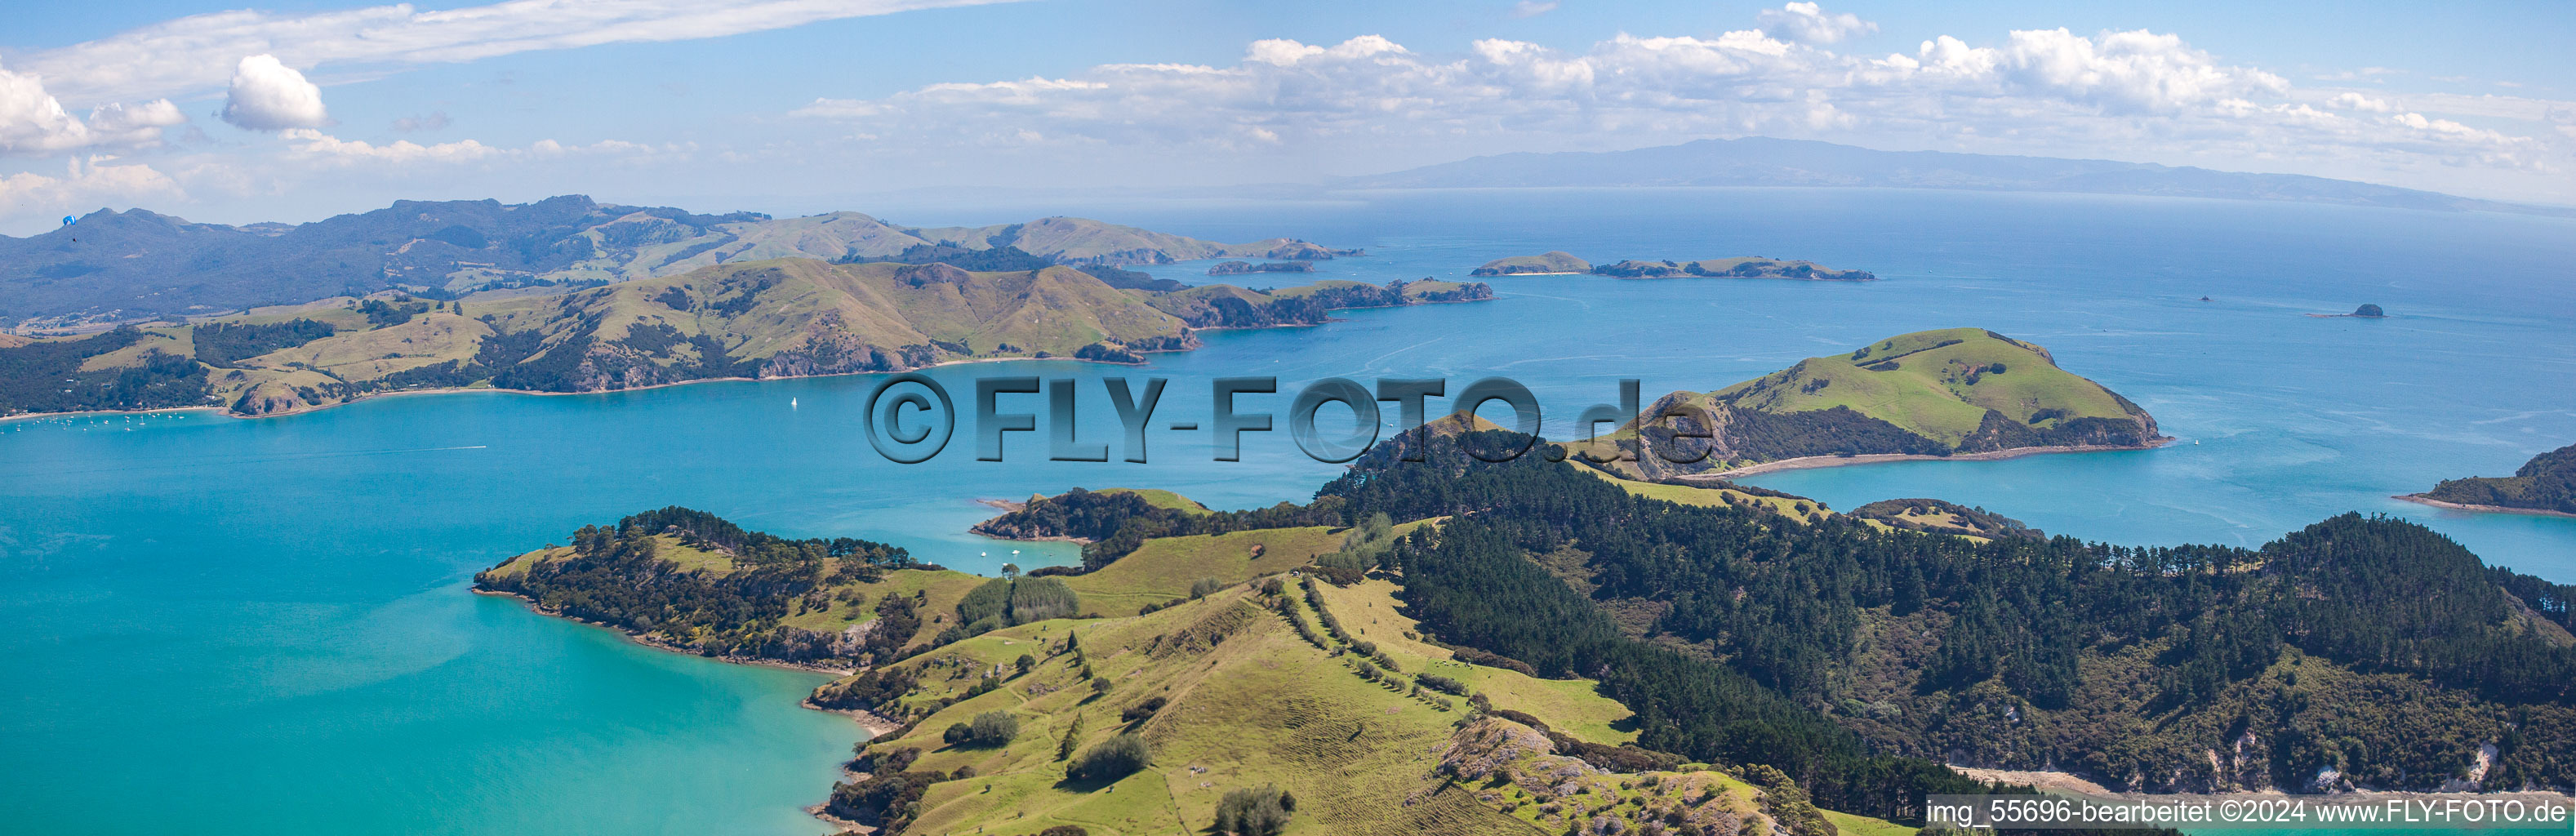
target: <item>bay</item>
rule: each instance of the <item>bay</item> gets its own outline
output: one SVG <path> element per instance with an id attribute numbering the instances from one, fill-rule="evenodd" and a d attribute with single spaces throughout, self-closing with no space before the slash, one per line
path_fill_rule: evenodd
<path id="1" fill-rule="evenodd" d="M 795 704 L 821 677 L 662 653 L 465 590 L 471 572 L 590 524 L 659 505 L 689 505 L 785 535 L 877 538 L 968 572 L 1071 561 L 1071 546 L 988 542 L 963 531 L 993 510 L 975 501 L 1085 486 L 1164 486 L 1222 508 L 1304 499 L 1337 468 L 1305 459 L 1283 432 L 1247 434 L 1242 462 L 1214 462 L 1208 433 L 1155 432 L 1150 464 L 1048 462 L 1042 434 L 1012 434 L 1004 463 L 974 461 L 971 434 L 921 466 L 887 463 L 863 438 L 860 412 L 878 380 L 862 377 L 694 385 L 580 397 L 471 393 L 382 398 L 303 415 L 245 421 L 200 413 L 56 418 L 0 423 L 0 720 L 0 805 L 12 833 L 148 833 L 176 824 L 207 833 L 822 833 L 798 808 L 821 800 L 859 729 Z M 1905 331 L 1973 325 L 2046 345 L 2062 365 L 2130 396 L 2182 441 L 2163 450 L 1784 471 L 1751 480 L 1846 507 L 1874 499 L 1925 495 L 1984 506 L 2054 532 L 2127 543 L 2259 543 L 2336 512 L 2389 513 L 2432 525 L 2502 566 L 2576 582 L 2576 520 L 2447 512 L 2389 499 L 2455 475 L 2504 475 L 2533 453 L 2576 441 L 2576 225 L 2561 219 L 2209 201 L 1907 191 L 1734 189 L 1384 193 L 1313 202 L 1216 201 L 901 207 L 907 224 L 1066 212 L 1225 241 L 1288 234 L 1373 254 L 1321 263 L 1321 279 L 1459 278 L 1486 259 L 1562 248 L 1596 261 L 1762 254 L 1877 272 L 1879 283 L 1511 277 L 1493 302 L 1355 311 L 1322 328 L 1210 333 L 1205 347 L 1132 369 L 1046 361 L 958 365 L 931 371 L 966 406 L 978 376 L 1025 375 L 1079 381 L 1083 437 L 1120 449 L 1099 377 L 1170 378 L 1158 421 L 1207 421 L 1210 379 L 1276 375 L 1287 389 L 1320 377 L 1514 377 L 1535 389 L 1558 435 L 1581 406 L 1614 400 L 1618 378 L 1640 378 L 1647 393 L 1709 389 Z M 2388 308 L 2388 320 L 2314 319 L 2367 302 Z M 1285 395 L 1244 397 L 1245 408 L 1285 413 Z M 1204 263 L 1145 268 L 1196 283 Z M 1043 413 L 1044 398 L 1012 395 L 1006 409 Z"/>

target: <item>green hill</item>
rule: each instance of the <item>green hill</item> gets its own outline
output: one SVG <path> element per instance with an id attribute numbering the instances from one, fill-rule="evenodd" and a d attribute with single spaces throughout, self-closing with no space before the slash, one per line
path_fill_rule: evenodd
<path id="1" fill-rule="evenodd" d="M 1057 357 L 1135 363 L 1147 352 L 1193 349 L 1195 328 L 1316 325 L 1336 309 L 1489 298 L 1484 285 L 1407 281 L 1378 286 L 1344 280 L 1263 293 L 1219 285 L 1168 292 L 1116 288 L 1085 272 L 1064 266 L 1004 272 L 969 272 L 944 263 L 827 263 L 805 258 L 714 265 L 693 272 L 550 295 L 447 302 L 393 296 L 332 300 L 169 326 L 0 347 L 0 413 L 219 406 L 241 415 L 273 414 L 335 404 L 376 393 L 475 386 L 550 392 L 604 391 L 724 377 L 782 377 L 905 370 L 953 360 L 1004 357 Z"/>
<path id="2" fill-rule="evenodd" d="M 1645 409 L 1644 455 L 1617 465 L 1625 474 L 1655 477 L 1685 475 L 1799 457 L 1881 454 L 1943 455 L 1997 452 L 2040 447 L 2142 447 L 2161 442 L 2154 419 L 2139 407 L 2099 384 L 2059 368 L 2044 348 L 1980 329 L 1964 328 L 1901 334 L 1841 355 L 1809 358 L 1783 371 L 1707 393 L 1675 392 Z M 1711 439 L 1678 439 L 1651 417 L 1676 411 L 1686 415 L 1671 422 L 1685 432 L 1707 432 Z M 1638 428 L 1630 426 L 1604 438 L 1604 443 L 1634 445 Z M 1707 449 L 1705 461 L 1675 465 L 1666 457 L 1687 458 Z"/>
<path id="3" fill-rule="evenodd" d="M 1490 261 L 1472 271 L 1471 275 L 1481 277 L 1527 274 L 1561 274 L 1586 273 L 1592 271 L 1592 264 L 1563 251 L 1551 251 L 1539 255 L 1504 258 Z"/>
<path id="4" fill-rule="evenodd" d="M 477 588 L 522 596 L 548 612 L 617 627 L 659 646 L 743 661 L 785 661 L 825 668 L 874 664 L 816 690 L 814 705 L 890 717 L 902 727 L 860 745 L 859 776 L 835 788 L 828 813 L 897 833 L 1031 833 L 1068 824 L 1098 834 L 1195 832 L 1209 826 L 1229 793 L 1268 787 L 1290 794 L 1287 833 L 1553 833 L 1615 821 L 1623 831 L 1653 822 L 1670 832 L 1834 834 L 1836 826 L 1902 836 L 1912 828 L 1815 809 L 1795 783 L 1762 768 L 1714 767 L 1635 747 L 1636 717 L 1587 678 L 1544 679 L 1431 642 L 1405 612 L 1398 580 L 1379 576 L 1338 586 L 1292 576 L 1342 539 L 1324 528 L 1251 530 L 1228 536 L 1157 539 L 1107 569 L 1072 578 L 985 579 L 912 564 L 902 550 L 859 540 L 783 540 L 685 509 L 666 509 L 575 532 L 569 543 L 520 555 L 476 576 Z M 1144 744 L 1152 762 L 1131 773 L 1074 775 L 1084 752 L 1125 735 Z M 1050 610 L 1025 606 L 1063 585 L 1080 590 L 1078 602 Z M 1017 615 L 974 616 L 1008 599 Z M 1265 538 L 1269 548 L 1247 555 L 1242 537 Z"/>
<path id="5" fill-rule="evenodd" d="M 2576 515 L 2576 444 L 2537 455 L 2509 477 L 2473 477 L 2444 480 L 2428 491 L 2399 497 L 2410 500 L 2488 510 Z"/>
<path id="6" fill-rule="evenodd" d="M 1501 465 L 1364 462 L 1302 504 L 1223 512 L 1125 491 L 1093 491 L 1023 521 L 1066 519 L 1122 537 L 1141 526 L 1157 531 L 1081 570 L 987 579 L 912 564 L 901 550 L 861 540 L 779 539 L 676 507 L 634 516 L 481 572 L 476 585 L 693 653 L 851 671 L 812 694 L 816 707 L 870 712 L 901 726 L 869 743 L 826 807 L 837 816 L 896 832 L 1034 833 L 1066 825 L 1101 834 L 1199 832 L 1260 787 L 1288 792 L 1289 833 L 1626 831 L 1659 820 L 1668 832 L 1751 823 L 1798 836 L 1901 828 L 1816 807 L 1912 821 L 1925 794 L 1990 790 L 1942 765 L 2064 771 L 2126 791 L 2192 791 L 2567 787 L 2576 777 L 2576 642 L 2569 587 L 2485 566 L 2454 542 L 2406 522 L 2344 514 L 2253 549 L 2213 546 L 2134 548 L 2060 538 L 1919 533 L 1753 489 L 1638 483 L 1527 456 Z M 1478 429 L 1458 443 L 1503 443 Z"/>

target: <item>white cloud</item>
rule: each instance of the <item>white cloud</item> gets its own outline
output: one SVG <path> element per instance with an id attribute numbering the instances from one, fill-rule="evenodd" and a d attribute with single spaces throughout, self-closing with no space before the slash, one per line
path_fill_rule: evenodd
<path id="1" fill-rule="evenodd" d="M 1559 7 L 1559 3 L 1552 0 L 1521 0 L 1515 3 L 1510 13 L 1513 18 L 1526 18 L 1538 16 L 1554 10 Z"/>
<path id="2" fill-rule="evenodd" d="M 224 121 L 246 129 L 263 131 L 321 127 L 331 123 L 317 86 L 272 55 L 259 54 L 241 58 L 232 77 L 226 104 L 221 116 Z"/>
<path id="3" fill-rule="evenodd" d="M 1113 169 L 1105 154 L 1160 160 L 1301 159 L 1383 170 L 1402 153 L 1423 161 L 1497 151 L 1644 146 L 1711 136 L 1766 135 L 1983 152 L 2167 160 L 2225 167 L 2325 171 L 2344 177 L 2472 164 L 2502 171 L 2539 171 L 2566 147 L 2547 126 L 2576 123 L 2544 116 L 2576 111 L 2531 99 L 2458 97 L 2460 105 L 2539 122 L 2546 143 L 2491 124 L 2439 119 L 2427 96 L 2409 96 L 2421 113 L 2405 119 L 2386 99 L 2298 89 L 2264 69 L 2227 63 L 2171 34 L 2140 30 L 2083 35 L 2047 28 L 2010 32 L 1991 46 L 1937 35 L 1909 55 L 1851 56 L 1767 30 L 1731 31 L 1712 37 L 1617 36 L 1576 52 L 1505 39 L 1475 40 L 1464 53 L 1428 53 L 1370 34 L 1329 45 L 1263 39 L 1233 65 L 1105 64 L 1066 77 L 935 84 L 878 98 L 820 98 L 794 115 L 851 122 L 876 150 L 937 156 L 959 147 L 1055 147 Z"/>
<path id="4" fill-rule="evenodd" d="M 426 145 L 404 140 L 383 144 L 344 139 L 312 129 L 296 128 L 281 132 L 293 154 L 309 160 L 340 164 L 381 163 L 460 163 L 580 155 L 633 158 L 684 155 L 695 149 L 693 145 L 669 144 L 659 146 L 607 138 L 588 144 L 567 144 L 551 139 L 541 139 L 524 148 L 494 146 L 470 139 Z"/>
<path id="5" fill-rule="evenodd" d="M 38 75 L 0 69 L 0 152 L 47 153 L 96 145 L 141 145 L 158 139 L 160 129 L 187 121 L 174 104 L 165 99 L 133 104 L 109 103 L 94 109 L 86 121 L 71 115 L 47 89 Z"/>
<path id="6" fill-rule="evenodd" d="M 506 153 L 503 149 L 485 145 L 473 139 L 427 145 L 402 140 L 382 145 L 359 140 L 345 140 L 307 128 L 290 128 L 281 133 L 297 153 L 310 157 L 343 161 L 426 162 L 459 162 L 483 159 Z"/>
<path id="7" fill-rule="evenodd" d="M 239 56 L 269 54 L 292 66 L 430 64 L 468 61 L 534 50 L 564 49 L 612 43 L 689 40 L 792 27 L 820 21 L 1008 0 L 510 0 L 489 5 L 421 12 L 408 4 L 306 13 L 278 13 L 249 10 L 217 12 L 174 19 L 77 45 L 27 54 L 19 63 L 53 81 L 57 96 L 80 103 L 188 94 L 215 89 L 226 83 L 225 71 Z"/>
<path id="8" fill-rule="evenodd" d="M 1878 32 L 1878 26 L 1851 13 L 1825 14 L 1816 2 L 1789 2 L 1779 9 L 1764 10 L 1757 15 L 1757 21 L 1766 33 L 1775 38 L 1815 44 L 1831 44 L 1853 36 Z"/>
<path id="9" fill-rule="evenodd" d="M 40 212 L 47 213 L 76 214 L 94 209 L 105 202 L 184 196 L 176 181 L 145 164 L 104 164 L 115 157 L 101 155 L 70 160 L 62 178 L 28 172 L 0 175 L 0 217 Z"/>

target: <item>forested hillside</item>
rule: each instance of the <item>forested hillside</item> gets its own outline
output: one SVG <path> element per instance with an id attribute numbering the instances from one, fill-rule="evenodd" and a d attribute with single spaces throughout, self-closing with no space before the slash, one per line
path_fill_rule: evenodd
<path id="1" fill-rule="evenodd" d="M 1564 466 L 1529 460 L 1489 466 L 1394 465 L 1351 473 L 1323 490 L 1349 514 L 1384 513 L 1399 519 L 1454 515 L 1437 533 L 1418 532 L 1396 550 L 1413 616 L 1445 639 L 1517 659 L 1545 672 L 1594 674 L 1650 722 L 1641 742 L 1700 758 L 1773 758 L 1845 810 L 1882 810 L 1885 773 L 1868 752 L 2026 769 L 2055 767 L 2135 789 L 2437 787 L 2456 779 L 2504 788 L 2576 784 L 2576 649 L 2566 587 L 2487 568 L 2459 545 L 2411 523 L 2345 514 L 2255 550 L 2220 547 L 2127 548 L 2060 538 L 1974 539 L 1888 530 L 1822 512 L 1785 525 L 1769 511 L 1734 505 L 1692 506 L 1647 499 Z"/>
<path id="2" fill-rule="evenodd" d="M 2127 791 L 2565 789 L 2576 783 L 2576 588 L 2490 567 L 2442 535 L 2403 521 L 2346 513 L 2259 547 L 2126 547 L 2027 533 L 1986 512 L 1979 535 L 1909 530 L 1773 492 L 1621 480 L 1537 455 L 1487 465 L 1457 451 L 1516 449 L 1533 441 L 1494 429 L 1447 433 L 1420 464 L 1375 451 L 1304 503 L 1215 512 L 1166 493 L 1104 489 L 1040 497 L 978 528 L 994 535 L 1087 538 L 1085 565 L 992 579 L 905 565 L 901 552 L 858 540 L 788 540 L 745 532 L 702 514 L 666 508 L 518 558 L 478 576 L 478 585 L 701 653 L 871 668 L 818 689 L 814 703 L 913 721 L 866 750 L 869 777 L 836 791 L 831 808 L 877 825 L 963 827 L 1011 809 L 1081 820 L 1112 784 L 1185 823 L 1225 814 L 1227 786 L 1356 791 L 1316 776 L 1350 764 L 1301 729 L 1422 752 L 1435 738 L 1412 722 L 1458 711 L 1439 774 L 1469 777 L 1479 791 L 1446 799 L 1457 822 L 1496 812 L 1554 833 L 1607 812 L 1600 799 L 1522 784 L 1496 765 L 1530 755 L 1568 757 L 1620 778 L 1596 791 L 1655 804 L 1660 781 L 1763 787 L 1772 803 L 1752 805 L 1793 833 L 1818 834 L 1840 814 L 1918 822 L 1925 794 L 1990 791 L 1946 765 L 2064 771 Z M 1204 791 L 1131 787 L 1126 776 L 1204 775 Z M 1902 500 L 1904 515 L 1977 513 L 1929 500 Z M 988 776 L 1013 794 L 986 799 L 959 775 Z M 1348 702 L 1379 693 L 1394 700 L 1384 711 L 1348 713 Z M 1003 732 L 1005 722 L 1043 724 L 1039 742 Z M 1288 748 L 1247 759 L 1247 739 Z"/>
<path id="3" fill-rule="evenodd" d="M 2431 490 L 2401 498 L 2468 506 L 2576 515 L 2576 444 L 2537 455 L 2509 477 L 2474 477 L 2444 480 Z"/>

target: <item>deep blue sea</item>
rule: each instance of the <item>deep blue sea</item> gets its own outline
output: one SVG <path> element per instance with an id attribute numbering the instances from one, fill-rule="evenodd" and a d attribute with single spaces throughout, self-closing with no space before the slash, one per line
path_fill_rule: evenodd
<path id="1" fill-rule="evenodd" d="M 1246 435 L 1242 462 L 1211 462 L 1208 434 L 1155 431 L 1151 464 L 1048 462 L 1043 434 L 1013 434 L 1003 463 L 975 462 L 968 432 L 925 465 L 889 464 L 862 437 L 861 407 L 873 377 L 702 384 L 582 397 L 478 393 L 392 397 L 291 417 L 245 421 L 201 413 L 63 418 L 0 424 L 1 833 L 813 834 L 826 830 L 798 809 L 822 799 L 860 729 L 795 704 L 821 677 L 661 653 L 465 589 L 474 570 L 637 509 L 686 504 L 788 536 L 855 536 L 900 543 L 924 559 L 978 572 L 1070 560 L 1065 545 L 983 542 L 963 530 L 992 511 L 974 501 L 1086 486 L 1166 486 L 1221 508 L 1304 499 L 1336 469 L 1301 456 L 1283 431 Z M 1865 190 L 1694 189 L 1380 193 L 1309 202 L 1212 201 L 910 209 L 905 223 L 984 222 L 1064 212 L 1223 241 L 1288 235 L 1371 253 L 1321 264 L 1327 279 L 1459 278 L 1487 259 L 1560 248 L 1592 260 L 1770 255 L 1876 272 L 1879 283 L 1521 277 L 1496 279 L 1497 301 L 1353 312 L 1322 328 L 1208 333 L 1205 347 L 1130 369 L 1048 361 L 962 365 L 932 371 L 968 407 L 975 377 L 1015 374 L 1080 380 L 1084 441 L 1119 442 L 1098 377 L 1170 378 L 1157 421 L 1206 420 L 1211 378 L 1276 375 L 1288 389 L 1321 377 L 1513 377 L 1535 389 L 1558 435 L 1581 406 L 1615 400 L 1618 378 L 1641 378 L 1647 395 L 1721 386 L 1901 332 L 1974 325 L 2047 346 L 2063 366 L 2128 395 L 2182 441 L 2161 450 L 1800 470 L 1752 480 L 1845 507 L 1880 498 L 1930 496 L 1983 506 L 2053 532 L 2125 543 L 2259 543 L 2345 511 L 2405 516 L 2445 532 L 2496 564 L 2576 583 L 2576 519 L 2452 513 L 2389 499 L 2457 475 L 2505 475 L 2533 454 L 2576 441 L 2576 223 L 2563 219 L 2196 200 Z M 2386 307 L 2387 320 L 2308 318 L 2365 303 Z M 1287 393 L 1243 398 L 1245 408 L 1285 413 Z M 1203 283 L 1204 263 L 1149 269 Z M 1042 413 L 1044 398 L 1010 395 L 1004 409 Z"/>

